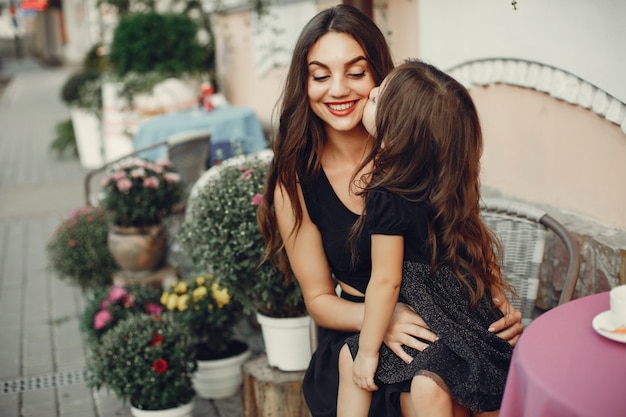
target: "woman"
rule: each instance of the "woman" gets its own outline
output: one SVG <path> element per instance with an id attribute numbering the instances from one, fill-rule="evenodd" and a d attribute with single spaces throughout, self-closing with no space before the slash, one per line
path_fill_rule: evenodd
<path id="1" fill-rule="evenodd" d="M 269 255 L 288 276 L 292 272 L 300 285 L 309 314 L 319 326 L 319 342 L 304 379 L 303 388 L 306 401 L 314 417 L 335 416 L 338 384 L 338 355 L 346 337 L 360 330 L 364 315 L 361 293 L 371 272 L 369 239 L 361 239 L 357 244 L 358 261 L 352 264 L 347 235 L 363 209 L 364 200 L 350 192 L 349 183 L 355 169 L 372 147 L 372 141 L 361 122 L 364 107 L 370 92 L 393 68 L 393 60 L 383 35 L 372 21 L 352 6 L 339 5 L 320 12 L 304 28 L 295 46 L 280 105 L 279 128 L 272 146 L 274 154 L 259 215 L 259 222 L 266 241 Z M 410 360 L 402 345 L 422 351 L 437 336 L 428 329 L 423 320 L 405 305 L 397 304 L 384 343 L 403 360 Z M 374 392 L 370 416 L 399 416 L 401 406 L 405 416 L 411 415 L 410 401 L 407 384 L 398 384 Z M 511 307 L 503 294 L 494 292 L 494 300 L 505 315 L 488 329 L 514 345 L 522 330 L 520 313 Z M 336 278 L 339 282 L 341 297 L 336 296 Z"/>

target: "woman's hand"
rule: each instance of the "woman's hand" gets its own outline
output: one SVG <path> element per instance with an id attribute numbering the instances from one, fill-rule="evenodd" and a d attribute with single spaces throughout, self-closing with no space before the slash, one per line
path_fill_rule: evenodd
<path id="1" fill-rule="evenodd" d="M 429 344 L 417 339 L 418 338 L 428 341 L 433 342 L 438 338 L 428 327 L 421 317 L 408 306 L 398 302 L 384 338 L 384 343 L 399 357 L 408 364 L 412 361 L 412 357 L 403 350 L 402 345 L 406 345 L 419 351 L 423 351 Z"/>
<path id="2" fill-rule="evenodd" d="M 523 331 L 522 316 L 521 312 L 511 305 L 504 294 L 493 294 L 493 302 L 504 315 L 501 319 L 493 323 L 488 330 L 500 338 L 509 342 L 514 347 L 519 339 Z"/>

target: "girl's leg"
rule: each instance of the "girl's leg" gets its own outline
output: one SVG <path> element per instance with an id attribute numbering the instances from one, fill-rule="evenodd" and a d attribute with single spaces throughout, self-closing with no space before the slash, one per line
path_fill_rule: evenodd
<path id="1" fill-rule="evenodd" d="M 401 417 L 417 417 L 417 412 L 415 409 L 410 393 L 406 392 L 400 394 L 400 401 Z M 454 417 L 470 417 L 470 413 L 467 408 L 455 402 L 454 405 Z M 488 417 L 486 416 L 479 416 L 482 417 Z"/>
<path id="2" fill-rule="evenodd" d="M 430 377 L 423 375 L 417 375 L 412 379 L 410 396 L 413 404 L 414 414 L 417 417 L 456 417 L 455 412 L 455 404 L 448 392 L 439 385 Z"/>
<path id="3" fill-rule="evenodd" d="M 339 359 L 339 384 L 337 410 L 337 417 L 368 417 L 371 400 L 371 392 L 361 389 L 353 382 L 352 371 L 353 360 L 348 346 L 344 345 L 340 352 Z"/>

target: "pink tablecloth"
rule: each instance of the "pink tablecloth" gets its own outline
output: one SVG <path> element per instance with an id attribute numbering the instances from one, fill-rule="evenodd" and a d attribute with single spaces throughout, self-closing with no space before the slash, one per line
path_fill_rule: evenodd
<path id="1" fill-rule="evenodd" d="M 605 292 L 575 300 L 548 311 L 533 321 L 525 330 L 514 351 L 501 410 L 499 417 L 626 417 L 626 344 L 604 338 L 594 331 L 591 320 L 598 314 L 609 309 L 609 293 Z"/>

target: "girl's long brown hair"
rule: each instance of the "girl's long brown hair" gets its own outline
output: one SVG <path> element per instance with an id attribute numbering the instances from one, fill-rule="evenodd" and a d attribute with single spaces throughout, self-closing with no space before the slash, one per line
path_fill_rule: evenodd
<path id="1" fill-rule="evenodd" d="M 499 246 L 497 240 L 480 219 L 479 201 L 480 197 L 479 184 L 480 158 L 482 153 L 482 133 L 477 111 L 467 90 L 454 79 L 431 65 L 412 59 L 397 67 L 388 78 L 377 100 L 375 145 L 355 173 L 374 160 L 372 171 L 368 175 L 369 183 L 362 187 L 361 196 L 375 188 L 384 188 L 409 200 L 426 202 L 428 208 L 429 238 L 432 270 L 448 265 L 470 292 L 472 306 L 493 286 L 512 291 L 501 277 L 498 261 Z M 353 228 L 353 235 L 360 232 L 366 212 Z M 356 182 L 353 177 L 353 183 L 364 184 L 364 180 Z M 469 276 L 476 278 L 474 286 Z"/>
<path id="2" fill-rule="evenodd" d="M 309 75 L 307 57 L 312 46 L 325 34 L 331 32 L 345 33 L 353 37 L 363 49 L 377 86 L 393 68 L 393 60 L 384 36 L 375 23 L 354 7 L 341 4 L 318 13 L 303 29 L 296 43 L 279 105 L 279 120 L 278 131 L 271 144 L 274 154 L 269 170 L 264 190 L 263 199 L 257 214 L 258 223 L 266 243 L 266 260 L 269 259 L 289 278 L 290 272 L 283 248 L 283 242 L 278 232 L 276 218 L 273 210 L 274 192 L 278 184 L 281 184 L 293 206 L 296 223 L 292 234 L 300 227 L 304 215 L 298 196 L 297 181 L 305 182 L 321 170 L 320 156 L 326 140 L 324 123 L 314 114 L 309 105 L 307 87 L 307 83 Z"/>

